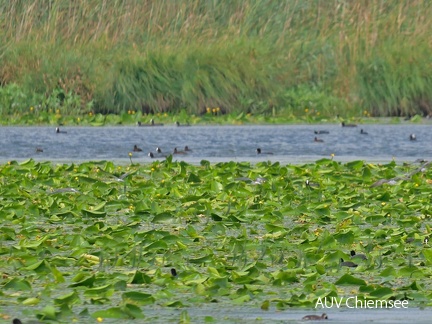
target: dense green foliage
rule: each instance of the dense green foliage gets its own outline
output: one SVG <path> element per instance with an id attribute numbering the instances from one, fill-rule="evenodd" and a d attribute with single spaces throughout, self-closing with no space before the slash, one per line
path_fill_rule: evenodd
<path id="1" fill-rule="evenodd" d="M 1 1 L 0 18 L 3 23 L 0 32 L 0 114 L 21 114 L 32 107 L 39 110 L 60 109 L 62 114 L 115 113 L 131 110 L 147 113 L 177 113 L 183 108 L 190 114 L 198 115 L 216 107 L 223 113 L 244 113 L 292 116 L 300 116 L 307 109 L 328 117 L 338 114 L 345 116 L 377 116 L 427 114 L 432 113 L 432 63 L 430 38 L 432 6 L 427 0 L 399 1 L 327 1 L 321 0 L 299 1 L 240 0 L 232 1 L 204 1 L 198 0 L 162 1 L 110 0 L 102 1 L 35 0 L 31 1 Z"/>
<path id="2" fill-rule="evenodd" d="M 224 320 L 224 310 L 241 305 L 258 310 L 282 310 L 288 307 L 313 307 L 319 298 L 356 296 L 361 300 L 407 300 L 410 307 L 431 305 L 432 250 L 427 239 L 430 235 L 432 172 L 427 166 L 395 164 L 377 165 L 356 161 L 344 164 L 328 159 L 304 165 L 284 165 L 261 162 L 256 165 L 230 162 L 213 165 L 204 160 L 197 166 L 169 159 L 145 165 L 117 166 L 108 161 L 56 165 L 29 160 L 21 163 L 11 162 L 0 166 L 0 269 L 0 310 L 3 318 L 15 316 L 65 322 L 92 322 L 90 317 L 131 319 L 145 317 L 148 322 L 155 322 L 150 309 L 158 309 L 153 315 L 168 323 L 164 310 L 176 308 L 199 308 L 211 304 L 218 314 L 205 320 L 219 323 Z M 350 259 L 350 249 L 367 255 L 367 260 Z M 359 267 L 348 268 L 339 263 L 340 258 L 354 261 Z M 187 323 L 193 315 L 184 310 L 180 316 L 180 322 Z M 298 319 L 287 311 L 285 321 Z M 179 322 L 179 317 L 168 322 Z"/>

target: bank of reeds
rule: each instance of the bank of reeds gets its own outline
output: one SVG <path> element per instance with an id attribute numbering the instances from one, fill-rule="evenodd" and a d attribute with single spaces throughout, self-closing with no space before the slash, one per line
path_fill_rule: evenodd
<path id="1" fill-rule="evenodd" d="M 432 6 L 427 0 L 381 1 L 360 1 L 292 0 L 282 1 L 260 0 L 251 1 L 151 0 L 106 0 L 100 1 L 35 0 L 0 2 L 0 18 L 3 24 L 0 34 L 0 110 L 5 114 L 27 109 L 30 105 L 48 109 L 54 105 L 71 113 L 90 110 L 106 113 L 132 109 L 147 112 L 176 112 L 182 109 L 195 114 L 203 113 L 207 107 L 219 107 L 226 112 L 279 113 L 301 114 L 307 107 L 328 115 L 338 114 L 361 115 L 364 110 L 375 116 L 426 114 L 432 113 L 432 42 L 430 37 Z M 9 92 L 13 83 L 19 94 Z M 66 97 L 74 104 L 65 103 Z"/>

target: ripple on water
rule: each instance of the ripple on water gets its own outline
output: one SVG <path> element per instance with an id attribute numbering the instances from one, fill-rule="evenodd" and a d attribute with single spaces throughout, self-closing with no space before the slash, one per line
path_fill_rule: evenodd
<path id="1" fill-rule="evenodd" d="M 63 127 L 67 134 L 57 134 L 53 127 L 0 127 L 0 161 L 30 159 L 59 162 L 76 162 L 94 160 L 111 160 L 121 163 L 130 163 L 128 153 L 133 151 L 134 144 L 142 148 L 142 152 L 133 152 L 133 162 L 145 163 L 153 161 L 148 155 L 159 147 L 167 154 L 171 153 L 175 147 L 182 149 L 187 146 L 193 150 L 187 154 L 175 155 L 174 159 L 183 160 L 190 163 L 198 163 L 204 159 L 214 163 L 230 161 L 248 161 L 254 163 L 262 161 L 278 161 L 282 163 L 297 163 L 310 162 L 323 158 L 329 158 L 332 153 L 338 161 L 349 161 L 363 159 L 372 162 L 388 162 L 394 158 L 400 161 L 410 161 L 419 158 L 432 158 L 432 138 L 431 125 L 402 124 L 398 125 L 361 125 L 368 135 L 360 134 L 360 128 L 344 128 L 337 125 L 272 125 L 230 126 L 194 126 L 181 128 L 168 126 L 160 127 Z M 324 142 L 315 142 L 315 130 L 323 130 L 329 133 L 318 135 Z M 259 147 L 264 151 L 274 153 L 257 155 L 255 150 Z M 408 136 L 412 133 L 416 134 L 417 141 L 410 141 Z M 41 148 L 44 152 L 37 152 L 36 148 Z"/>

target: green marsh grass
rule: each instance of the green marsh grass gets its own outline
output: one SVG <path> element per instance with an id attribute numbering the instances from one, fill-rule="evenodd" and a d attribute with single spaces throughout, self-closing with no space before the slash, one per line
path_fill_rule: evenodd
<path id="1" fill-rule="evenodd" d="M 316 111 L 327 118 L 339 114 L 343 116 L 393 116 L 431 113 L 432 67 L 430 38 L 432 6 L 425 0 L 389 2 L 375 0 L 366 2 L 338 1 L 277 1 L 259 0 L 222 2 L 214 1 L 86 1 L 35 1 L 3 2 L 0 6 L 0 18 L 4 23 L 0 35 L 0 109 L 2 115 L 24 115 L 31 106 L 43 111 L 59 110 L 62 115 L 105 114 L 111 113 L 119 115 L 130 110 L 145 113 L 179 113 L 184 110 L 190 115 L 204 114 L 207 108 L 220 108 L 221 113 L 248 114 L 293 117 L 304 116 L 305 110 Z"/>

